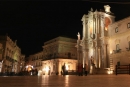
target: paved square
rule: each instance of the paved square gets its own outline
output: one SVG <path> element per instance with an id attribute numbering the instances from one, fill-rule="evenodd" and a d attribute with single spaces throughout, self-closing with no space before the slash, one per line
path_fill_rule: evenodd
<path id="1" fill-rule="evenodd" d="M 115 76 L 117 75 L 96 75 L 80 76 L 73 75 L 59 76 L 55 76 L 57 75 L 51 76 L 18 76 L 0 77 L 0 87 L 130 87 L 130 75 L 124 74 L 124 75 L 122 74 L 118 74 L 120 75 Z"/>

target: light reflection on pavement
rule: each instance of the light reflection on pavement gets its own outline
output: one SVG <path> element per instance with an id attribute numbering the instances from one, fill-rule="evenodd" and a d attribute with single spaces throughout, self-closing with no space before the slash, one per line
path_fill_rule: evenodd
<path id="1" fill-rule="evenodd" d="M 130 87 L 130 75 L 125 74 L 123 75 L 96 75 L 80 76 L 73 75 L 67 76 L 69 75 L 63 76 L 55 76 L 57 75 L 49 76 L 44 76 L 46 75 L 42 76 L 6 76 L 2 77 L 1 75 L 0 80 L 0 87 Z"/>

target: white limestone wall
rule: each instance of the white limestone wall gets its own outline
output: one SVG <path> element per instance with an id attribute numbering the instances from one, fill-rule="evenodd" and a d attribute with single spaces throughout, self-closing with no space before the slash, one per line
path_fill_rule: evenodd
<path id="1" fill-rule="evenodd" d="M 118 61 L 120 61 L 120 64 L 130 64 L 130 51 L 126 51 L 128 50 L 125 48 L 129 48 L 129 44 L 128 43 L 130 40 L 130 28 L 127 27 L 127 24 L 130 23 L 130 17 L 126 18 L 120 21 L 116 22 L 113 24 L 109 26 L 109 57 L 110 55 L 113 60 L 113 64 L 114 68 Z M 116 45 L 119 44 L 119 48 L 121 49 L 121 52 L 117 53 L 114 53 L 113 50 L 116 50 Z M 116 34 L 115 29 L 117 27 L 118 27 L 118 31 Z"/>

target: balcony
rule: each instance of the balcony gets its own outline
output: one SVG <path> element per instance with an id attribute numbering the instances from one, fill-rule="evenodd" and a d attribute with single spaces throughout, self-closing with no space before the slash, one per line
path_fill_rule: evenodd
<path id="1" fill-rule="evenodd" d="M 121 51 L 121 49 L 117 50 L 113 50 L 113 53 L 120 53 Z"/>

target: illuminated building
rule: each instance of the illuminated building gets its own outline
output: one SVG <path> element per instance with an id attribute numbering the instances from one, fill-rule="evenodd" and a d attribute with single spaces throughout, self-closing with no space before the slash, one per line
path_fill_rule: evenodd
<path id="1" fill-rule="evenodd" d="M 17 73 L 21 71 L 23 69 L 25 61 L 24 63 L 24 61 L 25 55 L 21 54 L 21 50 L 17 45 L 17 41 L 13 41 L 6 35 L 4 36 L 0 36 L 0 73 L 8 73 L 12 72 Z"/>
<path id="2" fill-rule="evenodd" d="M 61 70 L 62 72 L 61 68 L 64 63 L 65 63 L 66 69 L 69 72 L 76 71 L 77 59 L 77 53 L 75 45 L 76 45 L 76 40 L 74 39 L 60 36 L 60 37 L 55 38 L 44 43 L 43 50 L 43 51 L 37 53 L 29 56 L 29 61 L 28 65 L 31 65 L 35 67 L 38 71 L 38 75 L 53 75 L 51 74 L 57 75 L 55 74 L 61 75 Z"/>
<path id="3" fill-rule="evenodd" d="M 61 68 L 64 63 L 65 63 L 66 69 L 66 70 L 71 71 L 73 70 L 74 71 L 76 70 L 77 58 L 77 53 L 75 45 L 76 45 L 76 40 L 71 38 L 63 37 L 60 36 L 60 37 L 55 38 L 44 43 L 43 50 L 43 55 L 44 53 L 42 62 L 43 66 L 42 64 L 43 68 L 43 73 L 46 74 L 56 74 L 61 75 L 62 68 L 61 70 Z"/>
<path id="4" fill-rule="evenodd" d="M 25 55 L 22 54 L 20 58 L 20 63 L 19 61 L 20 66 L 19 64 L 20 68 L 20 71 L 24 71 L 25 67 Z"/>
<path id="5" fill-rule="evenodd" d="M 91 64 L 91 57 L 93 58 L 95 66 L 97 70 L 96 74 L 97 73 L 106 73 L 106 72 L 102 70 L 107 69 L 112 70 L 116 69 L 114 67 L 117 63 L 119 60 L 121 64 L 129 64 L 130 62 L 130 56 L 129 52 L 130 48 L 130 17 L 123 19 L 119 21 L 115 22 L 115 17 L 111 11 L 110 12 L 110 7 L 109 5 L 105 5 L 104 8 L 106 10 L 94 11 L 93 11 L 92 7 L 91 9 L 88 13 L 88 15 L 84 14 L 81 20 L 83 25 L 83 36 L 80 40 L 80 35 L 78 32 L 78 38 L 76 48 L 77 46 L 77 53 L 78 62 L 81 63 L 85 64 L 86 62 L 89 66 L 89 70 L 90 74 L 94 73 L 91 71 L 93 71 L 91 67 L 95 67 Z"/>
<path id="6" fill-rule="evenodd" d="M 37 69 L 39 73 L 37 73 L 41 75 L 42 73 L 41 74 L 42 66 L 42 61 L 41 61 L 43 58 L 43 51 L 40 52 L 36 53 L 29 56 L 29 63 L 25 66 L 27 66 L 26 69 L 26 71 L 28 71 Z"/>

